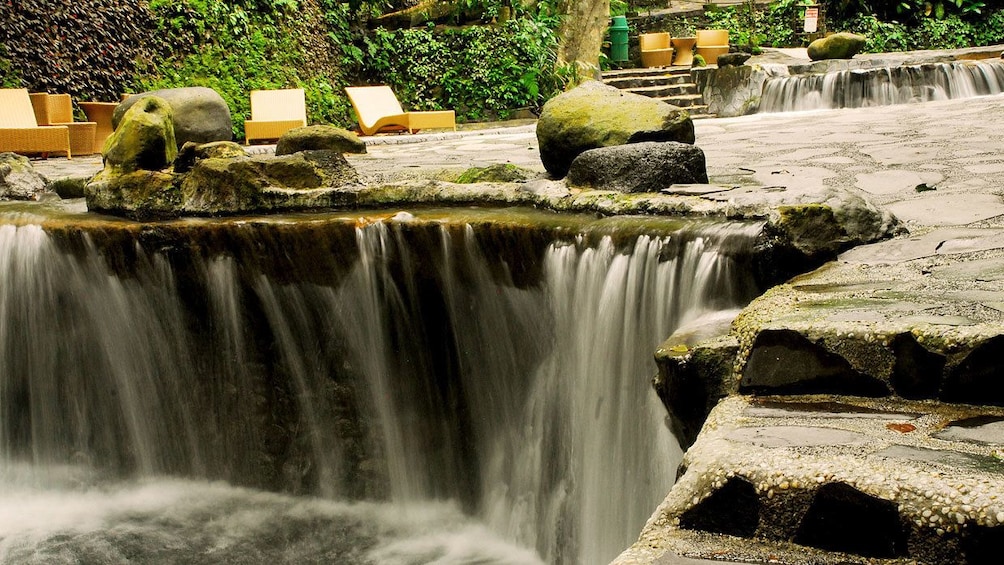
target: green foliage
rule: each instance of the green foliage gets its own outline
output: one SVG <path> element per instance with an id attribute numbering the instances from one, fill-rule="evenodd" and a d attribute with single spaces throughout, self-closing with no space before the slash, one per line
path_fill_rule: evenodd
<path id="1" fill-rule="evenodd" d="M 941 18 L 924 18 L 912 26 L 894 21 L 883 21 L 871 14 L 862 14 L 852 19 L 838 23 L 843 29 L 864 35 L 868 38 L 864 52 L 886 52 L 927 49 L 949 49 L 962 48 L 978 45 L 991 45 L 1004 41 L 1004 10 L 997 10 L 976 21 L 970 21 L 958 14 L 951 14 Z"/>
<path id="2" fill-rule="evenodd" d="M 9 55 L 4 45 L 0 43 L 0 88 L 21 88 L 24 86 L 20 75 L 9 60 Z"/>
<path id="3" fill-rule="evenodd" d="M 363 77 L 369 82 L 390 85 L 406 108 L 419 110 L 450 108 L 455 110 L 460 120 L 507 119 L 515 109 L 540 106 L 551 95 L 560 89 L 561 81 L 554 69 L 557 40 L 552 28 L 536 20 L 522 18 L 510 20 L 499 26 L 474 26 L 438 32 L 429 28 L 390 31 L 381 29 L 375 30 L 365 41 L 366 63 Z"/>
<path id="4" fill-rule="evenodd" d="M 797 4 L 796 0 L 779 0 L 766 7 L 759 6 L 750 1 L 740 5 L 726 7 L 704 14 L 708 21 L 706 28 L 728 30 L 730 43 L 746 49 L 753 49 L 764 46 L 777 47 L 785 47 L 798 44 L 795 34 L 795 27 Z"/>
<path id="5" fill-rule="evenodd" d="M 348 126 L 348 104 L 339 96 L 334 96 L 332 81 L 338 82 L 339 77 L 321 77 L 305 71 L 305 60 L 310 56 L 299 42 L 300 34 L 295 32 L 298 4 L 297 0 L 241 0 L 233 2 L 218 0 L 151 0 L 150 7 L 156 17 L 163 58 L 147 62 L 136 82 L 140 90 L 189 86 L 204 86 L 215 89 L 228 104 L 234 119 L 235 139 L 243 138 L 243 120 L 250 117 L 249 91 L 257 89 L 304 87 L 308 101 L 308 120 L 313 123 L 331 123 Z"/>

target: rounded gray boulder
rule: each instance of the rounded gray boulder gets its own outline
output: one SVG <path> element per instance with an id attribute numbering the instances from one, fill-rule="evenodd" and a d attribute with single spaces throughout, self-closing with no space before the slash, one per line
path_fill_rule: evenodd
<path id="1" fill-rule="evenodd" d="M 701 149 L 692 145 L 676 142 L 645 142 L 593 149 L 583 152 L 572 162 L 567 178 L 568 185 L 629 193 L 636 192 L 657 192 L 674 184 L 704 184 L 708 182 L 705 157 Z"/>
<path id="2" fill-rule="evenodd" d="M 542 163 L 549 173 L 556 177 L 564 177 L 575 158 L 585 151 L 598 148 L 651 141 L 673 141 L 691 144 L 695 141 L 693 122 L 688 112 L 679 108 L 651 98 L 619 90 L 596 81 L 587 81 L 581 85 L 550 100 L 544 105 L 536 129 Z"/>
<path id="3" fill-rule="evenodd" d="M 121 119 L 133 104 L 147 96 L 156 96 L 168 102 L 173 114 L 175 138 L 179 149 L 188 141 L 201 144 L 217 141 L 231 141 L 233 137 L 233 125 L 229 107 L 223 99 L 215 90 L 205 87 L 184 87 L 143 92 L 129 97 L 114 110 L 112 121 L 113 127 L 117 127 Z"/>

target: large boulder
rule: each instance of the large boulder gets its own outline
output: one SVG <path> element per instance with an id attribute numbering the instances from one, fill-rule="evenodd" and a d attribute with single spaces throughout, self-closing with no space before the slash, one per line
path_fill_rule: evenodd
<path id="1" fill-rule="evenodd" d="M 231 214 L 307 208 L 321 206 L 330 206 L 351 201 L 354 192 L 343 188 L 358 181 L 358 174 L 341 153 L 334 151 L 319 150 L 298 152 L 292 155 L 278 156 L 262 156 L 240 159 L 212 158 L 198 161 L 181 185 L 183 200 L 182 212 L 188 214 Z"/>
<path id="2" fill-rule="evenodd" d="M 325 208 L 353 205 L 358 187 L 358 174 L 340 153 L 332 151 L 305 151 L 281 157 L 234 155 L 226 145 L 209 144 L 189 150 L 196 158 L 187 172 L 137 170 L 126 173 L 115 173 L 106 168 L 86 186 L 87 209 L 143 220 L 195 215 L 199 216 L 262 213 L 279 211 Z"/>
<path id="3" fill-rule="evenodd" d="M 106 140 L 103 155 L 105 169 L 98 175 L 127 173 L 139 170 L 158 171 L 165 169 L 173 162 L 177 154 L 177 149 L 172 108 L 166 100 L 155 96 L 145 96 L 131 105 L 129 109 L 123 116 L 113 134 Z"/>
<path id="4" fill-rule="evenodd" d="M 708 182 L 704 152 L 696 146 L 677 142 L 644 142 L 632 144 L 598 148 L 585 151 L 575 158 L 570 167 L 567 178 L 569 185 L 624 192 L 657 192 L 674 184 L 703 184 Z"/>
<path id="5" fill-rule="evenodd" d="M 296 128 L 289 131 L 282 135 L 278 141 L 275 152 L 277 156 L 286 155 L 307 150 L 329 150 L 341 153 L 349 153 L 362 154 L 366 153 L 366 145 L 356 134 L 344 129 L 329 125 L 320 124 Z"/>
<path id="6" fill-rule="evenodd" d="M 150 91 L 128 97 L 115 110 L 112 117 L 113 127 L 117 127 L 126 112 L 141 99 L 147 96 L 154 96 L 167 100 L 173 112 L 175 136 L 178 149 L 187 142 L 206 143 L 216 141 L 231 141 L 233 137 L 233 126 L 229 107 L 220 95 L 212 89 L 205 87 L 185 87 Z"/>
<path id="7" fill-rule="evenodd" d="M 39 195 L 45 190 L 45 179 L 35 171 L 27 157 L 9 152 L 2 152 L 0 156 L 0 200 L 37 200 Z"/>
<path id="8" fill-rule="evenodd" d="M 830 59 L 850 59 L 864 48 L 867 38 L 858 34 L 840 32 L 816 40 L 810 43 L 806 50 L 810 59 L 814 61 Z"/>
<path id="9" fill-rule="evenodd" d="M 644 96 L 626 92 L 595 81 L 588 81 L 574 89 L 557 96 L 546 103 L 539 118 L 536 130 L 542 162 L 549 173 L 556 177 L 565 177 L 572 162 L 578 155 L 590 149 L 650 141 L 674 141 L 693 144 L 695 139 L 693 122 L 687 112 L 677 107 Z"/>

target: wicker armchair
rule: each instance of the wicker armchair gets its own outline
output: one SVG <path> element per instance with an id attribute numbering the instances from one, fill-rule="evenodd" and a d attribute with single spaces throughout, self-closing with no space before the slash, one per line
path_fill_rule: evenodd
<path id="1" fill-rule="evenodd" d="M 65 126 L 69 128 L 70 144 L 70 151 L 76 155 L 86 155 L 95 153 L 96 122 L 74 122 L 72 100 L 69 94 L 31 93 L 30 97 L 37 122 L 39 126 Z"/>
<path id="2" fill-rule="evenodd" d="M 306 126 L 307 122 L 306 118 L 305 97 L 303 89 L 284 89 L 282 90 L 255 90 L 250 93 L 251 119 L 244 122 L 245 134 L 245 144 L 250 144 L 252 140 L 277 140 L 285 133 L 294 128 Z"/>
<path id="3" fill-rule="evenodd" d="M 640 34 L 639 39 L 642 67 L 664 67 L 672 65 L 673 50 L 671 46 L 671 37 L 669 33 L 664 32 Z"/>
<path id="4" fill-rule="evenodd" d="M 716 65 L 718 57 L 729 52 L 729 38 L 727 30 L 698 30 L 696 34 L 697 41 L 696 46 L 697 54 L 701 55 L 709 65 Z"/>
<path id="5" fill-rule="evenodd" d="M 453 110 L 435 111 L 405 112 L 389 86 L 368 86 L 366 87 L 346 87 L 346 92 L 358 118 L 359 128 L 364 135 L 372 135 L 380 131 L 395 130 L 406 130 L 411 134 L 421 129 L 443 128 L 456 130 L 455 114 Z"/>
<path id="6" fill-rule="evenodd" d="M 5 151 L 26 154 L 40 154 L 46 157 L 51 153 L 65 153 L 67 158 L 71 158 L 69 128 L 65 126 L 38 126 L 29 93 L 26 89 L 0 89 L 0 153 Z"/>

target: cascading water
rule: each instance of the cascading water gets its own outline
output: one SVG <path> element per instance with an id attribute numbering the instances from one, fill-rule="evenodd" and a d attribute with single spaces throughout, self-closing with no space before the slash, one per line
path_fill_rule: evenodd
<path id="1" fill-rule="evenodd" d="M 720 253 L 720 245 L 750 240 L 756 226 L 624 237 L 551 228 L 533 230 L 422 221 L 382 221 L 353 227 L 352 220 L 307 219 L 290 222 L 229 222 L 137 228 L 25 224 L 0 226 L 0 494 L 0 557 L 6 562 L 177 562 L 500 563 L 606 563 L 634 540 L 643 523 L 672 485 L 680 453 L 649 384 L 655 347 L 681 323 L 710 310 L 734 308 L 753 296 L 741 253 Z"/>
<path id="2" fill-rule="evenodd" d="M 810 74 L 770 78 L 764 85 L 759 112 L 781 112 L 866 107 L 976 97 L 1004 92 L 1004 63 L 963 61 L 883 68 L 846 70 L 821 74 Z"/>

